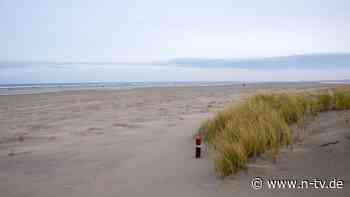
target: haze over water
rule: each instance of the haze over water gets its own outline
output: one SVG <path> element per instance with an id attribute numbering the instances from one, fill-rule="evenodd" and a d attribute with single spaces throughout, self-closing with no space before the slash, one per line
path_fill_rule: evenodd
<path id="1" fill-rule="evenodd" d="M 159 63 L 138 64 L 104 63 L 4 63 L 0 64 L 0 84 L 23 84 L 74 83 L 125 82 L 219 82 L 227 81 L 230 82 L 287 82 L 305 81 L 350 80 L 350 55 L 346 54 L 325 54 L 323 55 L 309 55 L 256 59 L 233 60 L 227 59 L 177 59 Z"/>

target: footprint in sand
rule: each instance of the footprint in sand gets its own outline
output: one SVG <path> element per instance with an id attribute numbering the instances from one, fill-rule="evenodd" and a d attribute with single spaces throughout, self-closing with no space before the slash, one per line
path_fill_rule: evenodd
<path id="1" fill-rule="evenodd" d="M 8 156 L 15 156 L 29 154 L 33 152 L 31 151 L 19 151 L 21 152 L 10 151 L 8 154 Z"/>
<path id="2" fill-rule="evenodd" d="M 100 135 L 104 134 L 104 133 L 101 128 L 100 128 L 93 127 L 89 128 L 84 132 L 81 133 L 81 135 L 85 136 Z"/>
<path id="3" fill-rule="evenodd" d="M 334 141 L 326 143 L 320 145 L 320 147 L 326 147 L 326 146 L 338 144 L 340 142 L 337 140 L 335 141 Z"/>

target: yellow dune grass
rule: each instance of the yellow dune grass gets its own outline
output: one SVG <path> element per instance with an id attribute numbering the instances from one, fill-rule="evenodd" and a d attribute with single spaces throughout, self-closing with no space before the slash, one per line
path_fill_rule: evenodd
<path id="1" fill-rule="evenodd" d="M 199 134 L 203 136 L 206 143 L 213 149 L 216 170 L 219 175 L 223 177 L 230 175 L 241 169 L 246 167 L 249 158 L 259 155 L 268 151 L 274 159 L 278 154 L 281 146 L 291 144 L 293 135 L 289 125 L 297 123 L 302 125 L 306 118 L 317 116 L 321 112 L 331 110 L 345 110 L 350 109 L 350 88 L 343 87 L 339 88 L 320 90 L 316 92 L 265 94 L 259 94 L 251 97 L 241 103 L 229 107 L 219 112 L 215 117 L 204 122 L 199 130 Z"/>

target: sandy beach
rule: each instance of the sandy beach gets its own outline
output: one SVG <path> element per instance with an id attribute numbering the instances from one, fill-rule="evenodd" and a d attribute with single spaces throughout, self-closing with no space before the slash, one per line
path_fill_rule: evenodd
<path id="1" fill-rule="evenodd" d="M 316 120 L 307 126 L 305 140 L 283 150 L 276 164 L 262 157 L 250 162 L 249 168 L 232 177 L 223 180 L 216 176 L 209 153 L 204 152 L 204 157 L 198 160 L 194 158 L 193 136 L 197 131 L 201 123 L 231 102 L 237 102 L 252 94 L 262 91 L 302 90 L 325 87 L 326 84 L 307 84 L 297 83 L 288 85 L 274 84 L 256 84 L 243 87 L 238 85 L 232 86 L 182 87 L 145 88 L 125 90 L 94 90 L 68 91 L 34 94 L 6 95 L 0 96 L 0 195 L 8 197 L 85 196 L 121 196 L 125 197 L 186 196 L 249 196 L 253 195 L 266 196 L 274 195 L 279 196 L 350 196 L 350 157 L 349 112 L 328 112 L 323 114 Z M 344 188 L 339 190 L 317 191 L 304 190 L 300 191 L 286 190 L 264 190 L 256 191 L 250 188 L 250 181 L 254 176 L 265 177 L 323 178 L 336 178 L 344 180 Z"/>

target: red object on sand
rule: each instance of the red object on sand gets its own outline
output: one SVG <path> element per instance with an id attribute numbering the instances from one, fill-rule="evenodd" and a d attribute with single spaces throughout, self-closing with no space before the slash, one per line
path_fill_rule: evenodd
<path id="1" fill-rule="evenodd" d="M 202 141 L 200 137 L 198 135 L 196 138 L 196 145 L 201 145 Z"/>
<path id="2" fill-rule="evenodd" d="M 195 145 L 196 143 L 195 150 L 195 156 L 196 158 L 200 158 L 201 156 L 201 150 L 202 138 L 201 140 L 200 136 L 197 136 L 195 140 Z"/>

